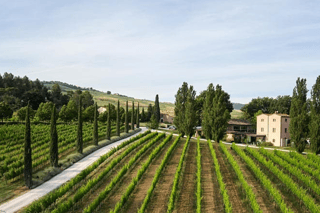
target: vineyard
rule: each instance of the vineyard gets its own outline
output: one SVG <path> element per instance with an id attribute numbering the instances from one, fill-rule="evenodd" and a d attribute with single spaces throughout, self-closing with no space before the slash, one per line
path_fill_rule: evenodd
<path id="1" fill-rule="evenodd" d="M 320 161 L 318 156 L 313 155 L 303 156 L 294 152 L 288 153 L 277 151 L 268 151 L 264 149 L 240 148 L 233 144 L 232 146 L 206 141 L 178 137 L 161 133 L 147 131 L 128 140 L 104 155 L 100 159 L 62 186 L 24 208 L 21 212 L 122 212 L 320 212 L 320 198 L 319 175 Z"/>

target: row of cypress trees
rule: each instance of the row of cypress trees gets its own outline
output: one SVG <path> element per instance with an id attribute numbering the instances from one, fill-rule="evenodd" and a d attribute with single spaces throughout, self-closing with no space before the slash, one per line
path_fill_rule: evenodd
<path id="1" fill-rule="evenodd" d="M 25 130 L 25 141 L 24 164 L 24 174 L 26 186 L 30 189 L 32 186 L 32 159 L 31 138 L 30 115 L 29 111 L 30 107 L 28 103 L 26 115 Z M 50 153 L 50 163 L 52 167 L 58 167 L 58 137 L 56 125 L 57 114 L 55 105 L 54 104 L 52 109 L 51 124 L 51 130 Z M 78 120 L 78 127 L 76 147 L 78 153 L 83 154 L 83 132 L 82 107 L 82 100 L 81 95 L 79 99 Z M 98 115 L 97 102 L 95 105 L 94 115 L 93 140 L 95 145 L 98 145 L 98 121 L 97 119 Z M 117 109 L 116 132 L 116 136 L 120 136 L 120 103 L 118 100 Z M 107 130 L 106 139 L 109 140 L 111 139 L 111 126 L 110 113 L 108 113 L 107 124 Z M 125 132 L 127 133 L 129 132 L 128 111 L 128 101 L 126 101 L 125 127 Z M 132 112 L 131 123 L 131 129 L 134 130 L 134 114 Z M 139 128 L 139 113 L 137 113 L 136 124 L 137 128 Z M 110 112 L 111 106 L 109 102 L 108 108 L 108 112 Z M 134 103 L 134 101 L 131 106 L 134 113 Z M 139 112 L 139 102 L 137 111 Z"/>

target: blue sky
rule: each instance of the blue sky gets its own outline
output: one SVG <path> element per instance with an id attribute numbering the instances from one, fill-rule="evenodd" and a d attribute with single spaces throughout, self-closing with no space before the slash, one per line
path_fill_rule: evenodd
<path id="1" fill-rule="evenodd" d="M 161 101 L 174 102 L 174 95 L 183 82 L 193 85 L 198 94 L 207 87 L 209 83 L 222 85 L 223 89 L 230 94 L 232 102 L 248 103 L 252 98 L 268 96 L 291 95 L 297 77 L 306 78 L 309 91 L 320 73 L 320 2 L 311 0 L 265 0 L 185 1 L 181 0 L 143 1 L 59 1 L 46 1 L 0 0 L 0 73 L 9 72 L 21 76 L 27 75 L 30 79 L 57 80 L 85 87 L 91 87 L 104 91 L 110 91 L 134 97 L 153 100 L 158 93 Z"/>

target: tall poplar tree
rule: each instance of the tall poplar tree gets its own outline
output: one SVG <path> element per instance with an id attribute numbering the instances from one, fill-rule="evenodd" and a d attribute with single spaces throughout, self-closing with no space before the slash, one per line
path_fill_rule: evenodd
<path id="1" fill-rule="evenodd" d="M 228 126 L 228 122 L 230 119 L 230 113 L 224 100 L 225 94 L 225 93 L 220 85 L 217 85 L 216 88 L 212 104 L 212 115 L 213 119 L 212 123 L 211 134 L 214 140 L 219 143 L 222 139 L 226 132 Z"/>
<path id="2" fill-rule="evenodd" d="M 215 93 L 215 90 L 213 85 L 211 82 L 208 87 L 206 91 L 205 98 L 203 106 L 202 115 L 202 122 L 201 124 L 202 130 L 204 134 L 207 139 L 213 139 L 212 134 L 212 130 L 213 122 L 214 118 L 212 112 L 213 101 Z"/>
<path id="3" fill-rule="evenodd" d="M 134 102 L 132 102 L 132 108 L 131 121 L 131 130 L 134 130 Z"/>
<path id="4" fill-rule="evenodd" d="M 136 120 L 136 127 L 139 128 L 139 103 L 138 101 L 137 111 L 136 115 L 137 113 Z"/>
<path id="5" fill-rule="evenodd" d="M 307 92 L 308 92 L 306 83 L 306 79 L 300 79 L 300 77 L 296 80 L 296 85 L 293 91 L 292 101 L 291 105 L 290 114 L 290 118 L 291 118 L 289 126 L 289 130 L 291 138 L 294 143 L 296 147 L 297 152 L 301 153 L 303 152 L 305 148 L 306 142 L 305 143 L 308 133 L 308 125 L 307 102 Z"/>
<path id="6" fill-rule="evenodd" d="M 108 110 L 107 121 L 107 130 L 106 139 L 109 140 L 111 139 L 111 122 L 110 117 L 111 109 L 111 105 L 109 102 L 108 106 Z"/>
<path id="7" fill-rule="evenodd" d="M 194 91 L 193 86 L 190 85 L 187 95 L 187 101 L 185 104 L 185 115 L 183 127 L 186 135 L 191 137 L 194 133 L 194 128 L 196 125 L 196 112 L 195 105 L 196 91 Z"/>
<path id="8" fill-rule="evenodd" d="M 25 135 L 24 154 L 24 174 L 25 182 L 27 187 L 30 188 L 32 187 L 32 159 L 31 140 L 31 129 L 30 124 L 29 109 L 30 111 L 29 101 L 28 103 L 26 115 L 25 124 Z"/>
<path id="9" fill-rule="evenodd" d="M 82 123 L 82 96 L 79 96 L 79 100 L 78 113 L 78 124 L 77 141 L 77 152 L 81 154 L 83 153 L 83 140 Z"/>
<path id="10" fill-rule="evenodd" d="M 118 99 L 117 110 L 116 125 L 116 135 L 119 136 L 120 136 L 120 103 Z"/>
<path id="11" fill-rule="evenodd" d="M 128 101 L 126 101 L 126 105 L 125 118 L 125 132 L 128 133 L 129 132 L 129 128 L 128 115 Z"/>
<path id="12" fill-rule="evenodd" d="M 145 122 L 145 120 L 146 114 L 145 116 L 144 106 L 142 109 L 141 118 L 141 122 Z"/>
<path id="13" fill-rule="evenodd" d="M 315 84 L 313 85 L 311 93 L 311 104 L 310 121 L 309 126 L 311 147 L 312 151 L 316 154 L 320 154 L 320 76 L 318 76 L 318 77 Z"/>
<path id="14" fill-rule="evenodd" d="M 155 116 L 158 121 L 159 123 L 160 121 L 160 111 L 159 98 L 158 93 L 155 98 L 154 112 Z"/>
<path id="15" fill-rule="evenodd" d="M 93 140 L 95 145 L 98 145 L 98 136 L 99 138 L 98 131 L 98 121 L 97 116 L 98 118 L 98 112 L 97 103 L 95 103 L 94 114 L 94 119 L 93 134 L 93 138 L 94 138 Z"/>
<path id="16" fill-rule="evenodd" d="M 55 103 L 52 108 L 51 123 L 51 134 L 50 151 L 50 163 L 52 167 L 58 167 L 58 136 L 56 126 L 56 120 L 57 116 L 56 112 L 56 108 Z"/>

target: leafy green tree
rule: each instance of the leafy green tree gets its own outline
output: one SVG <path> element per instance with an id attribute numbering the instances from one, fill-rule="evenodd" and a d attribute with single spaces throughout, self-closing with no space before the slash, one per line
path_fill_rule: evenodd
<path id="1" fill-rule="evenodd" d="M 94 121 L 93 136 L 93 140 L 95 145 L 98 145 L 98 121 L 97 117 L 98 111 L 97 103 L 95 103 L 94 112 Z M 88 106 L 87 110 L 89 108 Z"/>
<path id="2" fill-rule="evenodd" d="M 303 152 L 305 148 L 306 142 L 305 143 L 308 133 L 308 125 L 307 102 L 306 100 L 307 96 L 307 92 L 308 92 L 306 84 L 306 79 L 301 78 L 303 79 L 298 78 L 296 82 L 296 86 L 293 90 L 292 103 L 291 102 L 290 116 L 291 120 L 289 125 L 289 129 L 290 135 L 292 140 L 295 144 L 297 152 L 301 153 Z"/>
<path id="3" fill-rule="evenodd" d="M 83 121 L 90 121 L 90 122 L 94 121 L 94 117 L 95 109 L 96 106 L 94 105 L 92 105 L 88 107 L 83 111 Z"/>
<path id="4" fill-rule="evenodd" d="M 64 121 L 66 122 L 69 121 L 76 120 L 78 115 L 78 107 L 75 101 L 74 100 L 70 100 L 67 105 L 67 106 L 64 105 L 61 109 L 59 113 L 59 117 Z"/>
<path id="5" fill-rule="evenodd" d="M 160 111 L 159 98 L 158 93 L 155 98 L 154 113 L 157 120 L 160 121 Z"/>
<path id="6" fill-rule="evenodd" d="M 82 98 L 83 97 L 79 96 L 78 114 L 78 124 L 77 141 L 77 152 L 81 154 L 83 153 L 83 140 L 82 123 Z"/>
<path id="7" fill-rule="evenodd" d="M 202 116 L 202 124 L 201 122 L 203 132 L 206 138 L 209 139 L 213 139 L 212 135 L 212 131 L 213 121 L 214 120 L 212 108 L 213 106 L 213 100 L 215 96 L 215 90 L 213 85 L 211 82 L 208 87 L 205 93 L 203 94 L 207 94 L 205 96 L 205 100 L 203 105 Z"/>
<path id="8" fill-rule="evenodd" d="M 189 92 L 188 84 L 185 82 L 183 82 L 182 87 L 179 88 L 176 95 L 175 96 L 175 110 L 174 108 L 175 115 L 174 124 L 179 132 L 183 136 L 186 134 L 185 129 L 185 113 L 186 105 L 188 97 L 188 90 Z"/>
<path id="9" fill-rule="evenodd" d="M 196 116 L 195 105 L 196 91 L 194 91 L 193 86 L 190 85 L 187 95 L 187 101 L 185 104 L 185 115 L 183 127 L 186 135 L 191 137 L 194 133 L 194 128 L 196 125 Z"/>
<path id="10" fill-rule="evenodd" d="M 30 188 L 32 187 L 32 158 L 31 139 L 31 131 L 29 113 L 29 105 L 28 103 L 27 107 L 25 125 L 25 135 L 24 154 L 24 174 L 25 182 L 27 187 Z"/>
<path id="11" fill-rule="evenodd" d="M 50 121 L 51 119 L 52 110 L 53 104 L 52 102 L 47 102 L 45 103 L 41 103 L 37 111 L 35 116 L 39 118 L 40 121 Z"/>
<path id="12" fill-rule="evenodd" d="M 225 93 L 220 85 L 217 85 L 216 87 L 212 108 L 212 114 L 214 118 L 213 120 L 213 124 L 211 129 L 212 133 L 212 136 L 216 142 L 220 142 L 220 140 L 225 136 L 228 125 L 228 121 L 230 120 L 230 113 L 225 103 L 224 96 Z"/>
<path id="13" fill-rule="evenodd" d="M 111 105 L 109 102 L 108 106 L 108 110 L 107 125 L 107 130 L 106 139 L 109 140 L 110 140 L 111 136 L 111 122 L 110 115 L 111 109 Z"/>
<path id="14" fill-rule="evenodd" d="M 0 119 L 2 119 L 2 123 L 4 118 L 8 118 L 12 117 L 13 112 L 8 104 L 4 102 L 0 102 Z"/>
<path id="15" fill-rule="evenodd" d="M 134 102 L 132 102 L 132 108 L 131 121 L 131 130 L 134 130 Z"/>
<path id="16" fill-rule="evenodd" d="M 147 125 L 152 129 L 158 129 L 159 127 L 159 122 L 156 118 L 156 115 L 154 114 L 153 113 L 150 120 L 150 124 Z"/>
<path id="17" fill-rule="evenodd" d="M 116 125 L 116 135 L 119 136 L 120 136 L 120 103 L 118 99 L 117 110 Z"/>
<path id="18" fill-rule="evenodd" d="M 320 154 L 320 76 L 318 76 L 318 77 L 315 84 L 313 85 L 311 93 L 311 107 L 309 128 L 310 134 L 311 148 L 314 153 L 316 154 Z"/>
<path id="19" fill-rule="evenodd" d="M 125 118 L 125 132 L 128 133 L 129 131 L 128 115 L 128 101 L 126 101 L 126 105 Z"/>
<path id="20" fill-rule="evenodd" d="M 51 119 L 51 134 L 50 151 L 50 163 L 52 167 L 58 167 L 58 136 L 56 126 L 56 120 L 57 116 L 56 113 L 56 109 L 55 105 L 53 105 Z"/>
<path id="21" fill-rule="evenodd" d="M 136 116 L 137 114 L 136 123 L 136 127 L 139 128 L 139 103 L 138 101 L 137 111 Z"/>
<path id="22" fill-rule="evenodd" d="M 28 107 L 26 106 L 21 108 L 17 111 L 17 113 L 18 119 L 22 121 L 23 120 L 25 120 L 26 114 Z M 31 107 L 29 110 L 29 116 L 32 120 L 33 119 L 36 113 L 36 111 L 34 111 Z"/>

